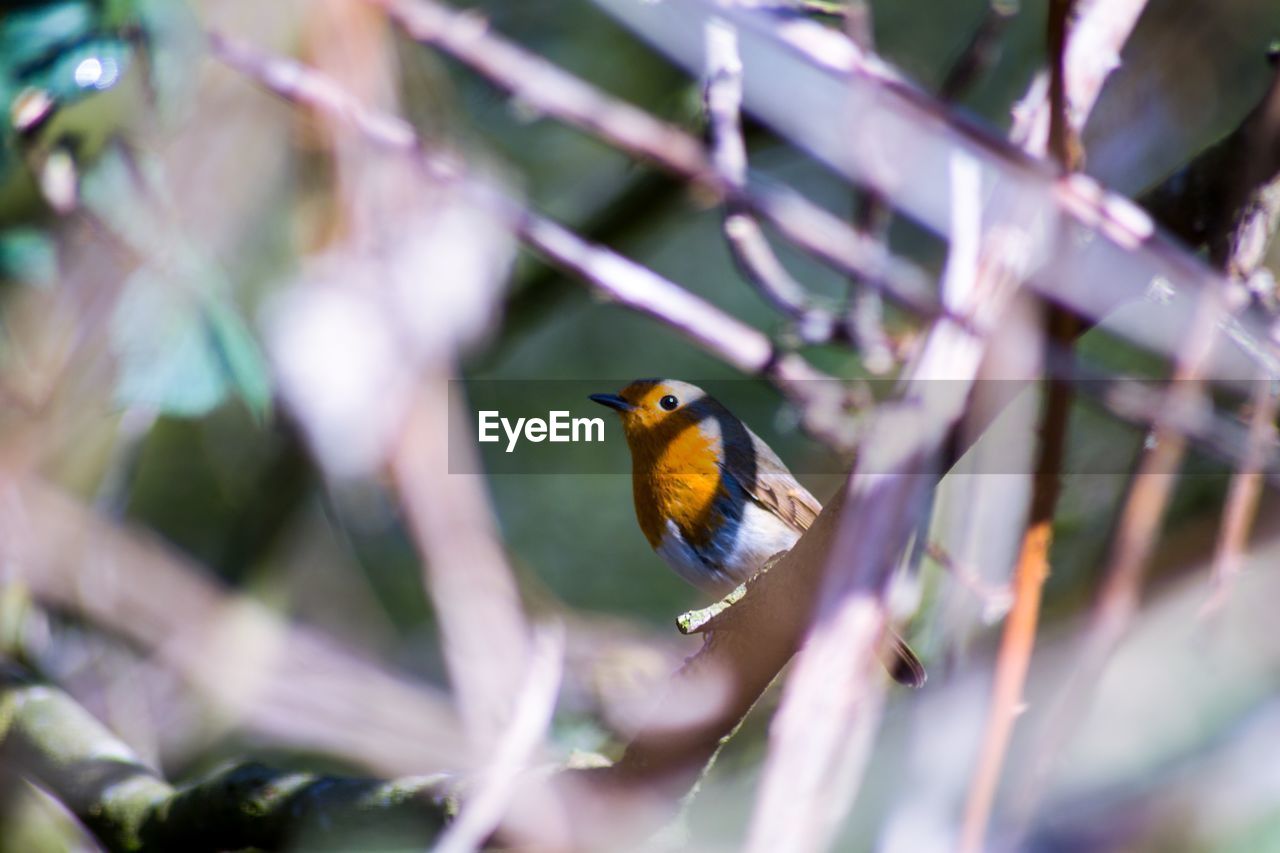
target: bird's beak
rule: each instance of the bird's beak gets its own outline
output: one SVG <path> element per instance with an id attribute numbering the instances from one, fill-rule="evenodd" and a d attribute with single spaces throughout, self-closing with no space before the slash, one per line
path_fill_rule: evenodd
<path id="1" fill-rule="evenodd" d="M 597 403 L 624 413 L 632 411 L 635 407 L 630 403 L 620 396 L 615 394 L 591 394 L 588 398 Z"/>

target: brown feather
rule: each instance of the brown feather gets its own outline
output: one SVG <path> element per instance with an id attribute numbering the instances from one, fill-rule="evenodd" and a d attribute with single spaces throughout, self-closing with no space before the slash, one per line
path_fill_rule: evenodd
<path id="1" fill-rule="evenodd" d="M 800 484 L 770 447 L 759 436 L 743 425 L 752 443 L 751 449 L 731 447 L 724 453 L 724 467 L 741 485 L 754 502 L 774 515 L 798 532 L 803 532 L 810 527 L 821 511 L 821 504 L 804 486 Z"/>

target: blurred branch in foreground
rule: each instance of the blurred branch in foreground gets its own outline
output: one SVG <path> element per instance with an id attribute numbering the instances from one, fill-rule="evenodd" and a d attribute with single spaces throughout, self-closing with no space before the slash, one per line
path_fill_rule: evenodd
<path id="1" fill-rule="evenodd" d="M 220 59 L 288 100 L 337 116 L 384 147 L 409 157 L 428 174 L 448 184 L 460 182 L 478 203 L 504 220 L 519 238 L 556 265 L 572 272 L 616 302 L 662 321 L 745 374 L 765 377 L 801 406 L 803 425 L 835 447 L 847 447 L 849 439 L 842 425 L 843 401 L 830 393 L 837 384 L 812 380 L 830 379 L 797 354 L 779 352 L 769 337 L 643 266 L 601 246 L 588 243 L 564 226 L 525 208 L 509 196 L 468 183 L 463 165 L 450 153 L 425 149 L 411 127 L 403 119 L 373 110 L 313 70 L 286 58 L 263 54 L 244 43 L 219 35 L 210 35 L 210 45 Z M 796 213 L 806 215 L 802 205 Z"/>
<path id="2" fill-rule="evenodd" d="M 832 339 L 837 321 L 833 314 L 814 305 L 804 287 L 791 276 L 771 247 L 761 225 L 751 211 L 735 200 L 745 194 L 747 186 L 747 150 L 742 130 L 740 114 L 743 70 L 734 31 L 726 26 L 714 24 L 707 27 L 707 62 L 704 98 L 711 142 L 711 160 L 718 174 L 731 193 L 726 202 L 722 230 L 735 262 L 745 277 L 769 303 L 795 323 L 799 338 L 807 344 Z"/>
<path id="3" fill-rule="evenodd" d="M 1015 222 L 987 219 L 980 202 L 978 163 L 957 153 L 951 163 L 952 241 L 942 284 L 943 302 L 957 315 L 974 318 L 978 332 L 943 322 L 934 325 L 906 376 L 901 411 L 893 404 L 877 408 L 849 480 L 829 553 L 821 560 L 819 590 L 803 646 L 783 690 L 782 703 L 770 732 L 769 751 L 748 837 L 749 851 L 826 849 L 857 792 L 878 724 L 885 685 L 874 671 L 876 645 L 883 641 L 889 581 L 915 529 L 919 509 L 930 497 L 935 478 L 919 475 L 940 466 L 939 454 L 964 412 L 991 333 L 1025 279 L 1029 235 Z M 863 470 L 878 472 L 876 476 L 859 476 Z"/>
<path id="4" fill-rule="evenodd" d="M 109 851 L 169 850 L 210 851 L 247 848 L 284 849 L 297 845 L 406 844 L 422 846 L 439 834 L 450 811 L 448 778 L 441 776 L 420 776 L 384 781 L 279 771 L 254 763 L 226 768 L 186 787 L 175 788 L 135 757 L 131 749 L 58 688 L 28 681 L 20 672 L 0 661 L 0 757 L 59 799 Z"/>
<path id="5" fill-rule="evenodd" d="M 908 83 L 892 66 L 858 48 L 844 36 L 809 21 L 786 19 L 784 26 L 769 12 L 739 2 L 723 7 L 708 0 L 669 0 L 659 6 L 622 0 L 596 0 L 615 17 L 696 74 L 702 67 L 702 49 L 684 34 L 718 16 L 737 28 L 742 59 L 748 68 L 757 64 L 771 68 L 771 73 L 744 77 L 744 108 L 846 178 L 879 191 L 898 209 L 939 235 L 950 238 L 950 198 L 946 176 L 952 154 L 960 150 L 976 158 L 990 214 L 998 218 L 1036 211 L 1036 239 L 1027 282 L 1036 292 L 1094 322 L 1108 316 L 1108 330 L 1165 357 L 1173 355 L 1195 321 L 1200 294 L 1208 290 L 1217 312 L 1225 308 L 1210 282 L 1221 277 L 1158 231 L 1150 216 L 1130 200 L 1110 192 L 1085 175 L 1061 179 L 1056 169 L 956 116 L 933 97 Z M 1256 364 L 1275 370 L 1275 359 L 1259 342 L 1266 336 L 1258 317 L 1244 314 L 1227 324 L 1224 337 L 1233 345 L 1216 348 L 1209 369 L 1214 378 L 1250 377 Z M 1145 301 L 1152 281 L 1168 286 L 1170 298 L 1141 312 L 1115 312 L 1116 307 Z M 841 104 L 846 121 L 812 121 L 818 104 Z"/>
<path id="6" fill-rule="evenodd" d="M 1109 545 L 1101 589 L 1080 642 L 1080 652 L 1037 751 L 1038 779 L 1023 793 L 1025 810 L 1038 799 L 1052 765 L 1059 759 L 1106 662 L 1130 626 L 1139 607 L 1146 571 L 1188 447 L 1183 434 L 1168 427 L 1168 417 L 1202 405 L 1207 368 L 1223 319 L 1214 301 L 1230 306 L 1229 317 L 1246 309 L 1249 303 L 1236 292 L 1236 298 L 1204 299 L 1197 312 L 1196 324 L 1173 361 L 1172 375 L 1174 391 L 1143 447 Z M 1218 161 L 1224 172 L 1218 179 L 1239 206 L 1228 211 L 1216 211 L 1208 224 L 1223 231 L 1215 250 L 1214 232 L 1206 232 L 1213 261 L 1239 285 L 1254 274 L 1280 220 L 1273 206 L 1277 204 L 1275 189 L 1271 185 L 1280 166 L 1271 155 L 1280 148 L 1280 70 L 1271 89 L 1231 139 L 1246 140 L 1246 149 L 1238 152 L 1247 165 L 1241 174 Z M 1247 525 L 1255 506 L 1246 493 L 1236 499 L 1234 525 Z M 1268 437 L 1267 431 L 1251 429 L 1246 454 Z M 1258 476 L 1245 459 L 1242 477 Z M 1265 346 L 1270 355 L 1277 351 L 1273 343 Z M 1264 409 L 1269 405 L 1263 397 L 1257 404 Z M 1221 246 L 1232 247 L 1226 255 Z M 1236 488 L 1252 489 L 1247 483 Z"/>
<path id="7" fill-rule="evenodd" d="M 79 613 L 95 625 L 123 637 L 179 674 L 225 715 L 226 724 L 264 734 L 304 749 L 317 749 L 393 777 L 434 769 L 467 767 L 463 737 L 445 696 L 428 686 L 411 681 L 353 653 L 313 629 L 288 625 L 261 604 L 225 592 L 195 567 L 157 543 L 119 529 L 69 497 L 37 480 L 5 475 L 0 482 L 0 555 L 4 580 L 25 583 L 38 603 Z"/>

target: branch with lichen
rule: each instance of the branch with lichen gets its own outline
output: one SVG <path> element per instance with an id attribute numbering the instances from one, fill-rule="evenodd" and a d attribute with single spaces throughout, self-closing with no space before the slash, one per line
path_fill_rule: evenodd
<path id="1" fill-rule="evenodd" d="M 283 849 L 302 842 L 327 845 L 426 845 L 439 834 L 452 813 L 448 778 L 441 775 L 410 777 L 391 781 L 290 772 L 251 762 L 228 767 L 186 786 L 174 787 L 153 769 L 142 763 L 128 746 L 59 688 L 33 681 L 11 665 L 0 668 L 0 757 L 7 768 L 37 785 L 63 804 L 108 851 L 213 851 L 244 848 Z"/>

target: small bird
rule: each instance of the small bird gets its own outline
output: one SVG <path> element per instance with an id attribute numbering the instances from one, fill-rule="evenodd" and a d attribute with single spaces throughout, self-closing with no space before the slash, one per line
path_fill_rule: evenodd
<path id="1" fill-rule="evenodd" d="M 707 592 L 721 595 L 755 575 L 773 555 L 790 549 L 821 512 L 821 504 L 795 478 L 770 447 L 718 401 L 691 383 L 666 379 L 638 379 L 616 394 L 592 394 L 589 399 L 619 412 L 632 459 L 633 498 L 639 526 L 653 549 L 685 580 Z M 917 688 L 925 683 L 925 669 L 909 646 L 894 633 L 887 649 L 886 668 L 898 682 Z"/>

